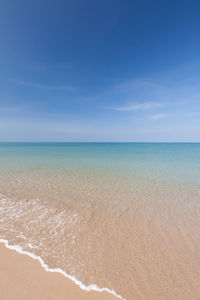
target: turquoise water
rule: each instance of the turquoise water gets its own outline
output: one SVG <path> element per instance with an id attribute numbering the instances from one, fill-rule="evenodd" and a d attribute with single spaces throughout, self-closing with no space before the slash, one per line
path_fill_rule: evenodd
<path id="1" fill-rule="evenodd" d="M 90 290 L 105 287 L 128 300 L 139 299 L 179 299 L 183 300 L 199 299 L 200 257 L 200 144 L 166 143 L 0 143 L 0 239 L 7 241 L 17 249 L 28 251 L 42 259 L 50 269 L 58 268 L 65 274 L 72 275 L 75 281 L 79 279 L 79 285 Z"/>
<path id="2" fill-rule="evenodd" d="M 69 170 L 74 170 L 83 169 L 89 172 L 94 170 L 99 171 L 108 172 L 106 171 L 120 172 L 129 176 L 140 176 L 146 178 L 150 178 L 162 180 L 185 182 L 192 184 L 200 184 L 200 144 L 196 143 L 0 143 L 0 166 L 13 169 L 27 169 L 36 168 L 40 169 Z"/>

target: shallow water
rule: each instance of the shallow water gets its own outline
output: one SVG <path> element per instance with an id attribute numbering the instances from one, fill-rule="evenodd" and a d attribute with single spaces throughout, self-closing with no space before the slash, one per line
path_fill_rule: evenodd
<path id="1" fill-rule="evenodd" d="M 86 285 L 95 284 L 101 288 L 106 287 L 127 299 L 200 299 L 200 273 L 200 144 L 154 144 L 120 143 L 25 143 L 19 144 L 0 144 L 0 238 L 8 240 L 10 244 L 14 244 L 41 257 L 50 268 L 59 268 L 78 279 Z"/>

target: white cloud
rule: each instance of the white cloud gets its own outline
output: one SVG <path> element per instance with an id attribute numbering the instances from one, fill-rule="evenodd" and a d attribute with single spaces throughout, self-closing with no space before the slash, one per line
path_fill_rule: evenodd
<path id="1" fill-rule="evenodd" d="M 165 103 L 155 102 L 147 102 L 143 103 L 140 103 L 128 105 L 129 106 L 114 107 L 111 109 L 118 111 L 126 111 L 143 110 L 147 110 L 152 109 L 158 107 L 162 107 L 166 104 Z"/>
<path id="2" fill-rule="evenodd" d="M 166 114 L 155 114 L 153 115 L 152 115 L 148 118 L 152 120 L 157 120 L 166 118 L 169 116 Z"/>

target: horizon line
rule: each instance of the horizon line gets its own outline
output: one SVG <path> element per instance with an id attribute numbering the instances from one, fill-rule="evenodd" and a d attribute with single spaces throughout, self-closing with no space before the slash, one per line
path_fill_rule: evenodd
<path id="1" fill-rule="evenodd" d="M 43 144 L 48 143 L 156 143 L 154 144 L 159 143 L 181 143 L 189 144 L 191 143 L 196 144 L 200 144 L 200 141 L 0 141 L 0 144 L 7 143 L 45 143 Z"/>

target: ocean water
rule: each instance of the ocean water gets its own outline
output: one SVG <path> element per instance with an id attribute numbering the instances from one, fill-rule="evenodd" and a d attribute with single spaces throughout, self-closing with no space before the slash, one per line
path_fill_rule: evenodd
<path id="1" fill-rule="evenodd" d="M 40 258 L 44 265 L 53 270 L 58 270 L 75 281 L 83 288 L 100 290 L 105 288 L 124 299 L 130 300 L 134 299 L 200 299 L 200 144 L 168 143 L 0 143 L 0 239 L 7 242 L 10 246 Z"/>

